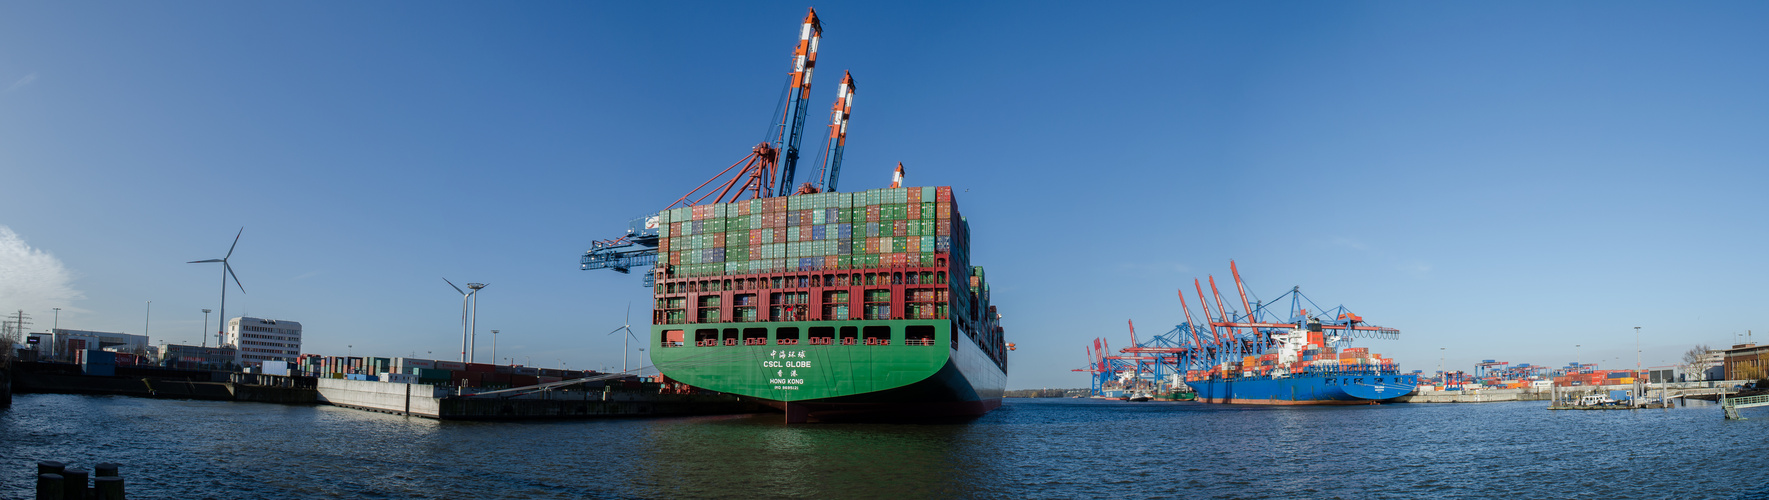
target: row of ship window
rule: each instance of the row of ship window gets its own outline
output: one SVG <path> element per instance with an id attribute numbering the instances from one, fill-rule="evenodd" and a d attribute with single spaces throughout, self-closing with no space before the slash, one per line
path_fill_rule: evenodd
<path id="1" fill-rule="evenodd" d="M 835 286 L 946 284 L 946 271 L 932 272 L 854 273 L 741 278 L 733 279 L 696 280 L 664 283 L 664 293 L 679 293 L 736 290 L 747 290 Z M 944 266 L 944 259 L 940 259 L 939 266 Z"/>
<path id="2" fill-rule="evenodd" d="M 796 345 L 821 345 L 850 345 L 887 346 L 897 342 L 901 345 L 918 346 L 931 346 L 935 344 L 936 331 L 933 325 L 911 325 L 904 327 L 901 338 L 895 338 L 893 328 L 887 324 L 871 326 L 813 327 L 806 328 L 802 340 L 800 327 L 752 328 L 702 328 L 693 330 L 693 345 L 701 347 L 725 346 Z M 686 345 L 685 330 L 665 330 L 661 338 L 662 347 L 681 347 Z"/>

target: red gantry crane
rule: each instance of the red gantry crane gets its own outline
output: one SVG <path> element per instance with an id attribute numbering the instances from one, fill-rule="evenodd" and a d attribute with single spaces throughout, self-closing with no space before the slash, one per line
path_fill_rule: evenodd
<path id="1" fill-rule="evenodd" d="M 1185 322 L 1166 333 L 1143 342 L 1139 342 L 1131 325 L 1132 346 L 1118 350 L 1122 355 L 1112 356 L 1097 339 L 1089 360 L 1096 360 L 1089 370 L 1081 370 L 1092 374 L 1095 394 L 1128 373 L 1140 379 L 1146 373 L 1158 380 L 1168 375 L 1215 369 L 1241 363 L 1244 357 L 1264 355 L 1273 346 L 1272 335 L 1300 328 L 1320 329 L 1310 335 L 1309 343 L 1329 347 L 1344 348 L 1355 338 L 1398 338 L 1399 330 L 1366 324 L 1362 317 L 1341 306 L 1329 309 L 1319 307 L 1294 287 L 1273 301 L 1253 301 L 1236 265 L 1232 260 L 1229 266 L 1242 307 L 1239 311 L 1231 308 L 1211 275 L 1204 280 L 1193 279 L 1202 317 L 1194 317 L 1182 288 L 1177 291 Z M 1272 307 L 1289 298 L 1288 309 L 1280 313 Z M 1305 304 L 1325 313 L 1310 314 Z M 1206 280 L 1211 286 L 1207 293 L 1203 286 Z"/>
<path id="2" fill-rule="evenodd" d="M 753 146 L 747 155 L 663 208 L 732 202 L 747 198 L 758 199 L 794 194 L 792 189 L 806 120 L 812 80 L 822 33 L 820 21 L 812 8 L 802 21 L 788 76 L 787 101 L 783 107 L 771 140 Z M 655 214 L 632 220 L 625 235 L 612 239 L 594 241 L 580 260 L 580 269 L 610 269 L 626 274 L 636 267 L 655 265 L 658 254 L 658 224 Z M 836 190 L 853 99 L 854 85 L 851 74 L 844 74 L 831 115 L 830 133 L 819 163 L 818 181 L 798 186 L 797 193 L 810 193 Z M 650 287 L 654 280 L 648 273 L 645 285 Z"/>

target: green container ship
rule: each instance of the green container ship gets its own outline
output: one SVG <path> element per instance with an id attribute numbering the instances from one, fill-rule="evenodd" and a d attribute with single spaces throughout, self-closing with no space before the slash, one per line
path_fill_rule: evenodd
<path id="1" fill-rule="evenodd" d="M 625 273 L 638 266 L 655 265 L 650 277 L 655 295 L 650 341 L 653 364 L 668 378 L 690 386 L 762 400 L 786 411 L 789 422 L 857 417 L 974 416 L 999 407 L 1004 389 L 1008 351 L 982 268 L 969 263 L 969 225 L 959 213 L 950 187 L 901 187 L 903 168 L 899 162 L 890 188 L 840 193 L 837 188 L 854 89 L 853 75 L 843 74 L 815 180 L 793 189 L 822 26 L 813 9 L 801 22 L 785 101 L 772 139 L 655 215 L 635 220 L 624 237 L 594 242 L 581 261 L 583 269 L 609 269 Z"/>
<path id="2" fill-rule="evenodd" d="M 982 268 L 969 265 L 968 224 L 958 213 L 949 186 L 881 189 L 851 193 L 817 193 L 678 208 L 660 213 L 646 225 L 657 227 L 659 242 L 651 336 L 653 364 L 668 378 L 694 387 L 757 399 L 786 411 L 789 421 L 980 415 L 999 406 L 1005 384 L 1008 351 Z"/>

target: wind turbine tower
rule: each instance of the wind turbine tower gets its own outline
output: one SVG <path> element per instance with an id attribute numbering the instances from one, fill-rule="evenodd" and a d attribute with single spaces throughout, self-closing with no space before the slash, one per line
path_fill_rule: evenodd
<path id="1" fill-rule="evenodd" d="M 221 297 L 220 316 L 222 320 L 218 325 L 218 348 L 224 335 L 225 327 L 227 322 L 225 311 L 226 284 L 230 275 L 243 294 L 245 293 L 235 273 L 231 269 L 228 261 L 235 249 L 243 231 L 243 227 L 236 234 L 236 238 L 224 257 L 220 259 L 212 259 L 187 262 L 191 263 L 214 263 L 218 262 L 223 264 L 223 271 L 221 279 Z"/>

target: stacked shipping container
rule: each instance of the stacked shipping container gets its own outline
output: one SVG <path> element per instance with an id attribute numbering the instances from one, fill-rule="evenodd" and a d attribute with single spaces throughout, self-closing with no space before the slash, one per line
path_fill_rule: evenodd
<path id="1" fill-rule="evenodd" d="M 950 186 L 876 189 L 849 193 L 816 193 L 677 208 L 658 213 L 659 255 L 657 264 L 653 325 L 715 323 L 923 319 L 949 319 L 1000 362 L 1006 358 L 983 269 L 969 265 L 969 226 L 958 210 Z M 692 339 L 698 345 L 734 345 L 756 339 Z M 679 329 L 670 332 L 677 337 L 659 339 L 662 347 L 685 345 Z"/>
<path id="2" fill-rule="evenodd" d="M 1369 352 L 1368 348 L 1348 348 L 1341 350 L 1314 344 L 1311 336 L 1311 345 L 1300 353 L 1299 360 L 1286 367 L 1290 373 L 1322 373 L 1326 374 L 1384 372 L 1397 370 L 1397 364 L 1391 359 Z M 1228 362 L 1207 370 L 1187 370 L 1185 381 L 1189 382 L 1240 377 L 1267 376 L 1280 366 L 1276 352 L 1256 356 L 1246 356 L 1238 362 Z"/>

